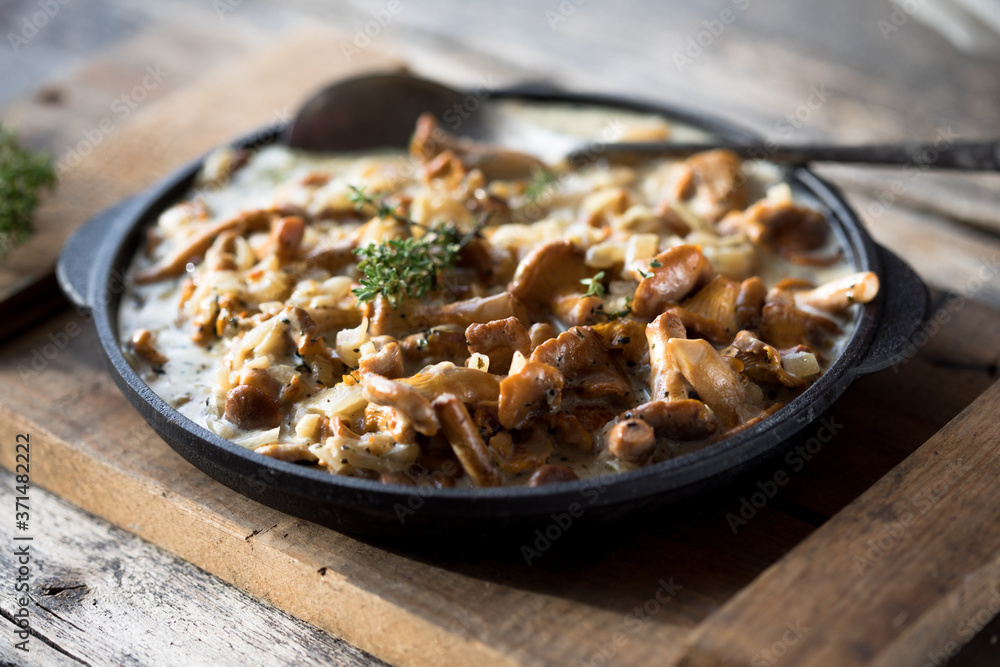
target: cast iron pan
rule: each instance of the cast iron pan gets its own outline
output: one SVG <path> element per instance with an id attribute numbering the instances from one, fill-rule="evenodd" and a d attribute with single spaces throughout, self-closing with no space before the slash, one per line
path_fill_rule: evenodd
<path id="1" fill-rule="evenodd" d="M 860 307 L 856 327 L 842 355 L 821 379 L 784 409 L 740 434 L 688 454 L 624 474 L 532 488 L 444 489 L 387 485 L 368 480 L 337 476 L 323 471 L 257 455 L 214 434 L 181 415 L 147 387 L 122 355 L 117 320 L 125 271 L 140 242 L 145 225 L 153 223 L 161 211 L 184 196 L 201 164 L 199 160 L 175 172 L 148 190 L 96 216 L 75 233 L 63 249 L 56 272 L 62 288 L 77 306 L 91 310 L 110 374 L 126 398 L 173 449 L 205 473 L 238 492 L 281 511 L 346 532 L 374 537 L 403 537 L 442 535 L 477 537 L 546 525 L 570 511 L 576 522 L 607 524 L 673 503 L 727 481 L 785 450 L 794 437 L 803 435 L 856 378 L 889 367 L 899 359 L 928 310 L 926 287 L 906 264 L 873 241 L 838 191 L 805 168 L 790 168 L 786 174 L 795 192 L 825 210 L 850 262 L 859 270 L 872 270 L 880 276 L 881 291 L 877 299 Z M 520 89 L 495 94 L 499 97 L 566 103 L 596 104 L 655 113 L 735 140 L 753 136 L 728 123 L 654 104 L 605 97 Z M 233 144 L 250 148 L 280 140 L 282 127 L 272 127 Z"/>

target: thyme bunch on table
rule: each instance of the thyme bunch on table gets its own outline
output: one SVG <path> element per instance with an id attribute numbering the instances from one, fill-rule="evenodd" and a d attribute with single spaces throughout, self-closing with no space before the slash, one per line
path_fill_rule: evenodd
<path id="1" fill-rule="evenodd" d="M 361 259 L 357 268 L 362 274 L 359 287 L 352 292 L 360 301 L 372 301 L 381 293 L 392 308 L 396 310 L 403 299 L 419 299 L 439 287 L 439 274 L 455 267 L 462 248 L 477 235 L 486 219 L 480 220 L 471 232 L 463 232 L 454 225 L 442 221 L 428 227 L 399 214 L 381 198 L 377 199 L 365 193 L 364 189 L 351 186 L 351 200 L 359 211 L 370 206 L 382 220 L 391 218 L 408 226 L 423 229 L 425 233 L 419 237 L 391 239 L 379 244 L 373 243 L 353 250 Z"/>
<path id="2" fill-rule="evenodd" d="M 52 187 L 56 180 L 50 157 L 34 154 L 20 146 L 14 133 L 0 125 L 0 259 L 12 248 L 27 239 L 33 230 L 32 219 L 34 211 L 38 204 L 39 192 L 43 187 Z"/>

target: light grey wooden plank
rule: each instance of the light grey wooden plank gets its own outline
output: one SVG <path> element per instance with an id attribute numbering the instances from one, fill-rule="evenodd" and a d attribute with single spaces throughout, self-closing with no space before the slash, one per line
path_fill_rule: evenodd
<path id="1" fill-rule="evenodd" d="M 31 558 L 30 617 L 32 632 L 28 657 L 5 643 L 0 659 L 15 664 L 75 664 L 71 656 L 90 665 L 329 665 L 385 664 L 328 634 L 265 603 L 149 543 L 88 514 L 36 486 L 30 490 L 30 530 L 26 533 L 14 530 L 13 507 L 0 520 L 0 571 L 5 573 L 0 609 L 4 640 L 16 639 L 11 619 L 17 608 L 10 574 L 17 569 L 12 545 L 28 544 Z M 13 499 L 15 482 L 12 473 L 0 469 L 0 498 Z M 14 535 L 33 535 L 31 542 L 14 542 Z"/>

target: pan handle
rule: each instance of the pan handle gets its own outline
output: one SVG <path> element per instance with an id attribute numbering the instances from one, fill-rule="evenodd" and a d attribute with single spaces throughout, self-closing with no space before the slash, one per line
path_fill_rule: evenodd
<path id="1" fill-rule="evenodd" d="M 60 288 L 73 304 L 79 308 L 89 310 L 92 306 L 90 299 L 91 280 L 95 267 L 101 264 L 97 260 L 115 223 L 131 210 L 137 198 L 133 197 L 125 200 L 100 212 L 76 229 L 63 246 L 57 262 L 56 275 Z"/>
<path id="2" fill-rule="evenodd" d="M 926 320 L 930 309 L 929 293 L 921 279 L 904 261 L 880 245 L 876 245 L 882 272 L 880 283 L 883 291 L 883 300 L 881 317 L 872 341 L 862 357 L 852 370 L 855 378 L 881 371 L 909 359 L 916 350 L 912 338 Z"/>

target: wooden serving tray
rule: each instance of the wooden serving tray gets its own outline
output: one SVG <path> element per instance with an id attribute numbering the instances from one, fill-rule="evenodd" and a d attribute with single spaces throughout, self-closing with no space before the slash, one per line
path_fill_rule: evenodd
<path id="1" fill-rule="evenodd" d="M 0 439 L 12 443 L 17 433 L 31 433 L 33 482 L 278 606 L 398 665 L 676 664 L 709 665 L 914 664 L 970 640 L 968 618 L 981 618 L 1000 584 L 1000 505 L 997 501 L 1000 385 L 996 384 L 995 351 L 1000 348 L 1000 313 L 939 293 L 932 309 L 939 325 L 919 339 L 915 356 L 852 387 L 797 451 L 730 487 L 618 530 L 594 534 L 555 518 L 549 535 L 530 533 L 483 553 L 461 544 L 377 544 L 360 541 L 259 505 L 214 482 L 168 449 L 121 396 L 102 366 L 95 337 L 84 314 L 66 310 L 0 346 Z M 122 130 L 77 172 L 80 182 L 60 191 L 62 211 L 75 223 L 163 176 L 165 165 L 179 164 L 220 141 L 269 119 L 274 99 L 246 102 L 246 125 L 202 115 L 197 109 L 231 106 L 235 96 L 266 76 L 286 99 L 346 73 L 344 68 L 317 66 L 295 75 L 289 63 L 343 61 L 316 55 L 336 51 L 337 41 L 311 32 L 217 79 L 175 95 Z M 0 448 L 0 465 L 14 469 L 14 447 Z M 354 64 L 385 67 L 386 61 L 370 56 Z M 159 167 L 148 165 L 149 150 L 164 158 Z"/>

